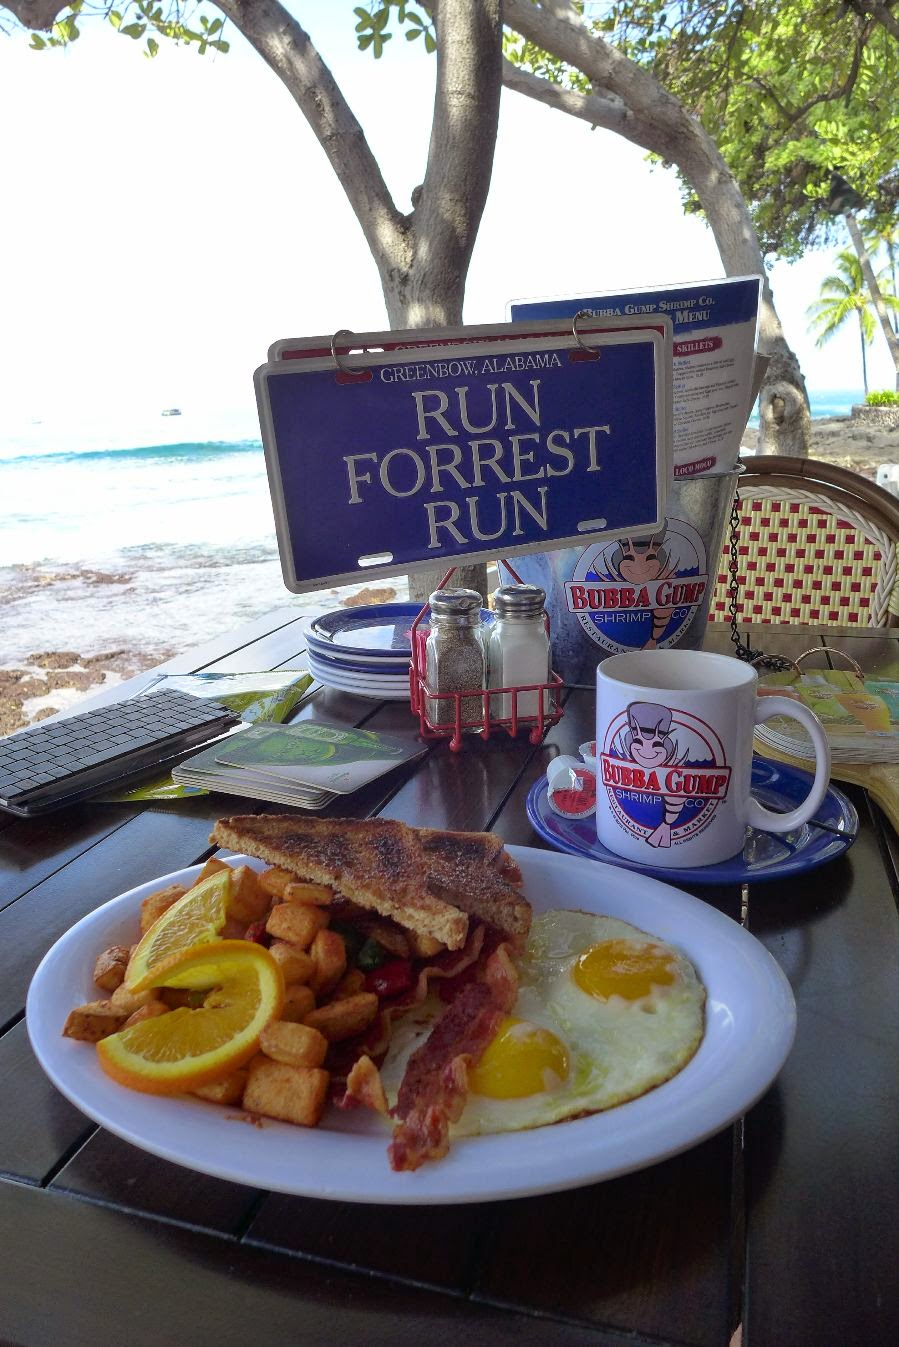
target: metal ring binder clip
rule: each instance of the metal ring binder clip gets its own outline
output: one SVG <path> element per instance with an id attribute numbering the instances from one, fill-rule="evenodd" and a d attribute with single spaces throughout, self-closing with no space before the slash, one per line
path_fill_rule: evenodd
<path id="1" fill-rule="evenodd" d="M 578 321 L 582 319 L 595 317 L 590 310 L 580 310 L 574 316 L 572 322 L 572 335 L 578 346 L 592 358 L 597 360 L 601 358 L 601 348 L 588 346 L 583 339 L 578 329 Z"/>
<path id="2" fill-rule="evenodd" d="M 337 342 L 342 337 L 352 337 L 353 333 L 348 329 L 340 329 L 331 337 L 330 346 L 331 354 L 336 366 L 340 372 L 346 375 L 357 375 L 360 371 L 345 363 L 339 355 L 337 351 Z"/>

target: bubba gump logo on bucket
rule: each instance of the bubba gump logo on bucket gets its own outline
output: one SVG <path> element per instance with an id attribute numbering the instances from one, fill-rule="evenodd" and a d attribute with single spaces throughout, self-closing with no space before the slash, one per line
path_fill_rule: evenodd
<path id="1" fill-rule="evenodd" d="M 719 803 L 727 796 L 731 774 L 721 741 L 713 729 L 696 716 L 653 702 L 634 702 L 615 716 L 607 728 L 599 758 L 598 789 L 605 789 L 613 814 L 624 831 L 656 848 L 669 848 L 696 836 L 711 823 Z"/>
<path id="2" fill-rule="evenodd" d="M 587 635 L 606 651 L 614 653 L 667 647 L 676 643 L 694 617 L 707 592 L 709 582 L 704 542 L 694 527 L 682 519 L 668 519 L 663 528 L 650 537 L 624 536 L 587 548 L 578 559 L 571 580 L 565 583 L 567 609 L 576 616 Z"/>

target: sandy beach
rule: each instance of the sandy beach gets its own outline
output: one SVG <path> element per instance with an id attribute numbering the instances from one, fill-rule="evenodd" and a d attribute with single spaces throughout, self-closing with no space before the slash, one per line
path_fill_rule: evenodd
<path id="1" fill-rule="evenodd" d="M 293 606 L 299 614 L 323 607 L 406 598 L 405 581 L 400 577 L 381 586 L 360 585 L 303 596 L 290 595 L 283 585 L 274 537 L 269 545 L 210 554 L 200 546 L 172 545 L 145 548 L 126 565 L 106 569 L 101 563 L 25 564 L 0 567 L 0 602 L 4 612 L 0 642 L 0 736 L 64 710 L 99 688 L 108 687 L 276 607 Z M 874 479 L 880 462 L 899 462 L 899 430 L 878 430 L 852 422 L 850 417 L 832 417 L 813 422 L 813 456 Z M 754 448 L 756 431 L 748 429 L 742 442 L 748 451 Z"/>

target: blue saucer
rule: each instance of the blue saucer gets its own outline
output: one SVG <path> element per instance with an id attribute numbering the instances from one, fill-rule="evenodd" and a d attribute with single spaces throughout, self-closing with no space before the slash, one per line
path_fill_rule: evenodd
<path id="1" fill-rule="evenodd" d="M 594 815 L 580 820 L 562 818 L 549 807 L 545 775 L 533 785 L 526 802 L 527 815 L 536 832 L 554 848 L 571 854 L 585 856 L 676 884 L 708 884 L 759 883 L 809 871 L 843 854 L 856 838 L 859 822 L 856 809 L 842 792 L 830 785 L 813 821 L 788 834 L 778 835 L 749 829 L 742 854 L 716 864 L 691 868 L 648 867 L 614 854 L 597 841 Z M 784 813 L 798 806 L 807 796 L 813 779 L 809 774 L 786 765 L 755 756 L 752 769 L 752 794 L 763 806 Z"/>

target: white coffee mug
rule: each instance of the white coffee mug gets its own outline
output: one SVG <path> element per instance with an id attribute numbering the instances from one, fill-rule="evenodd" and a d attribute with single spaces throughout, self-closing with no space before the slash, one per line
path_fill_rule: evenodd
<path id="1" fill-rule="evenodd" d="M 646 650 L 609 657 L 597 668 L 597 834 L 600 843 L 610 851 L 649 867 L 686 868 L 714 864 L 737 855 L 743 849 L 747 825 L 771 833 L 788 833 L 812 817 L 825 795 L 830 773 L 830 752 L 826 734 L 815 713 L 796 700 L 779 696 L 757 697 L 757 671 L 735 658 L 701 651 Z M 799 807 L 781 815 L 764 808 L 750 795 L 754 726 L 775 716 L 789 716 L 801 722 L 811 736 L 815 754 L 815 776 L 808 797 Z"/>

